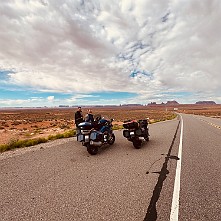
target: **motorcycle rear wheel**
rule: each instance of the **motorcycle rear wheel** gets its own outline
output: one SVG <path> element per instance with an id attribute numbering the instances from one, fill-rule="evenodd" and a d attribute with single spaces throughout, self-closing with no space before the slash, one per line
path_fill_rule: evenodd
<path id="1" fill-rule="evenodd" d="M 97 146 L 93 146 L 89 144 L 88 143 L 87 148 L 88 153 L 92 155 L 96 155 L 98 152 L 98 147 Z"/>

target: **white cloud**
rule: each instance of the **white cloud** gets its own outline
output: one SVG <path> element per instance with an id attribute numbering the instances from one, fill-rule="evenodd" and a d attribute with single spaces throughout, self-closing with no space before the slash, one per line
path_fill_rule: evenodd
<path id="1" fill-rule="evenodd" d="M 220 39 L 221 31 L 219 21 L 221 17 L 221 2 L 217 0 L 184 0 L 179 1 L 169 0 L 139 0 L 135 1 L 129 0 L 115 0 L 111 1 L 99 0 L 90 1 L 70 0 L 25 1 L 15 0 L 2 2 L 0 6 L 0 68 L 4 70 L 12 70 L 16 72 L 8 74 L 8 83 L 15 85 L 32 88 L 38 91 L 45 91 L 67 93 L 88 93 L 102 91 L 113 91 L 136 92 L 140 95 L 137 99 L 157 99 L 162 92 L 167 91 L 173 92 L 182 91 L 189 91 L 202 97 L 210 96 L 217 99 L 221 91 L 221 77 L 220 73 L 221 67 L 221 48 Z M 151 72 L 153 76 L 140 75 L 134 78 L 130 78 L 130 73 L 134 68 Z M 50 96 L 49 101 L 55 101 Z"/>
<path id="2" fill-rule="evenodd" d="M 49 102 L 53 102 L 55 98 L 54 96 L 48 96 L 47 99 Z"/>
<path id="3" fill-rule="evenodd" d="M 15 99 L 3 99 L 5 100 L 1 99 L 0 100 L 0 105 L 5 106 L 14 106 L 21 105 L 25 105 L 31 101 L 29 100 Z"/>
<path id="4" fill-rule="evenodd" d="M 4 107 L 10 106 L 14 106 L 12 107 L 18 106 L 22 106 L 20 107 L 27 106 L 25 107 L 31 106 L 29 107 L 34 106 L 38 106 L 38 104 L 41 104 L 44 100 L 43 98 L 33 97 L 34 98 L 26 99 L 0 99 L 0 106 L 6 106 Z"/>
<path id="5" fill-rule="evenodd" d="M 64 102 L 70 105 L 75 105 L 76 103 L 79 104 L 84 104 L 85 102 L 85 100 L 92 98 L 98 97 L 98 96 L 87 94 L 75 94 L 75 95 L 71 97 L 64 100 Z"/>

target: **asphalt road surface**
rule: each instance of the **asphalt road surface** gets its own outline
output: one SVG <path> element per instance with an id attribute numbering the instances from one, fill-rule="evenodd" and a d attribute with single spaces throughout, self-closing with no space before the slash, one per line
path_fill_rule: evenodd
<path id="1" fill-rule="evenodd" d="M 30 148 L 21 149 L 0 154 L 0 220 L 79 220 L 90 221 L 108 220 L 125 221 L 160 220 L 164 221 L 171 220 L 190 220 L 199 221 L 221 220 L 221 180 L 220 176 L 221 166 L 221 120 L 191 115 L 182 115 L 176 119 L 150 125 L 150 141 L 143 144 L 141 149 L 135 149 L 132 144 L 122 136 L 122 131 L 115 131 L 116 141 L 114 145 L 102 147 L 97 155 L 93 156 L 89 155 L 83 146 L 73 138 L 58 140 Z M 179 213 L 177 219 L 172 216 L 175 210 Z M 178 188 L 174 188 L 175 179 L 179 183 Z M 176 174 L 180 169 L 180 177 Z"/>

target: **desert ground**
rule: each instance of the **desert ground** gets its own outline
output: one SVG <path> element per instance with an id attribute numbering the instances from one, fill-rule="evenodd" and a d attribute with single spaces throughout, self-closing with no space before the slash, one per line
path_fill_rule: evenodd
<path id="1" fill-rule="evenodd" d="M 67 131 L 75 128 L 74 119 L 74 114 L 77 108 L 73 108 L 68 108 L 0 108 L 0 145 L 9 143 L 14 140 L 31 139 L 31 138 L 46 137 Z M 100 114 L 102 116 L 115 119 L 113 123 L 115 127 L 121 126 L 125 120 L 136 120 L 148 118 L 151 123 L 161 121 L 168 120 L 174 118 L 175 112 L 179 112 L 191 114 L 197 114 L 219 118 L 221 117 L 221 105 L 213 105 L 209 106 L 199 105 L 177 105 L 173 106 L 157 105 L 148 105 L 146 106 L 121 106 L 89 107 L 82 107 L 83 115 L 87 113 L 88 108 L 92 109 L 94 115 Z"/>

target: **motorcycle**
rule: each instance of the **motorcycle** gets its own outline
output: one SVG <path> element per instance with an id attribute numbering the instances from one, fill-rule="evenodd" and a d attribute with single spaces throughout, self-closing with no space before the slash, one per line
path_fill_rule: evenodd
<path id="1" fill-rule="evenodd" d="M 113 145 L 115 141 L 115 136 L 112 130 L 112 123 L 113 119 L 109 120 L 107 120 L 103 118 L 91 123 L 87 122 L 83 122 L 78 125 L 78 126 L 80 130 L 79 134 L 77 136 L 77 140 L 82 143 L 83 146 L 86 146 L 88 153 L 92 155 L 96 155 L 98 151 L 99 147 L 100 147 L 106 144 Z"/>
<path id="2" fill-rule="evenodd" d="M 127 138 L 127 140 L 132 142 L 134 147 L 137 149 L 139 149 L 144 141 L 149 141 L 149 136 L 148 119 L 144 119 L 146 120 L 130 121 L 132 120 L 126 121 L 124 122 L 123 127 L 126 129 L 124 130 L 123 131 L 123 136 Z"/>

